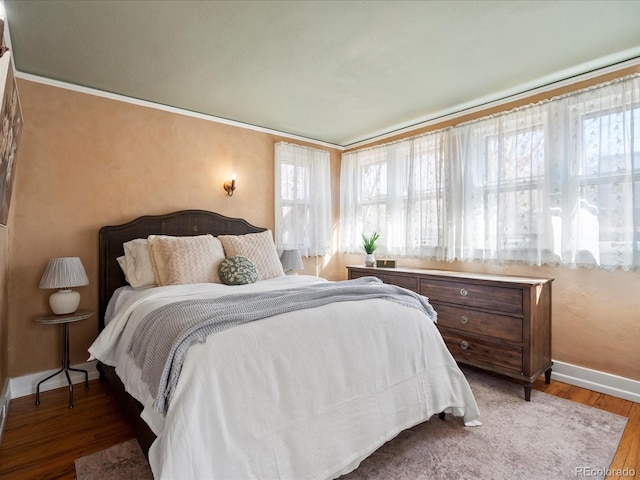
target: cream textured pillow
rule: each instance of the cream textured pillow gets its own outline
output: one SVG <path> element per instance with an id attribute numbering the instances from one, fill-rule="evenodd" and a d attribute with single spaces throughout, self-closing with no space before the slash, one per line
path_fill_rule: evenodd
<path id="1" fill-rule="evenodd" d="M 125 266 L 124 270 L 126 279 L 130 285 L 136 288 L 153 286 L 157 286 L 148 244 L 146 239 L 135 239 L 123 244 L 125 261 L 124 262 Z"/>
<path id="2" fill-rule="evenodd" d="M 285 275 L 277 252 L 271 231 L 267 230 L 263 232 L 243 235 L 221 235 L 217 237 L 222 243 L 226 257 L 237 256 L 243 256 L 248 258 L 256 265 L 258 272 L 258 280 L 264 280 Z"/>
<path id="3" fill-rule="evenodd" d="M 157 285 L 163 285 L 163 278 L 166 282 L 166 269 L 164 259 L 159 249 L 154 250 L 154 242 L 155 244 L 160 237 L 170 238 L 168 236 L 158 235 L 149 235 L 147 238 L 149 248 L 150 256 L 153 272 Z"/>
<path id="4" fill-rule="evenodd" d="M 219 240 L 211 235 L 206 235 L 179 237 L 156 235 L 148 238 L 151 248 L 153 258 L 158 275 L 158 284 L 163 285 L 176 285 L 198 283 L 222 283 L 218 274 L 218 264 L 225 259 L 223 247 Z"/>

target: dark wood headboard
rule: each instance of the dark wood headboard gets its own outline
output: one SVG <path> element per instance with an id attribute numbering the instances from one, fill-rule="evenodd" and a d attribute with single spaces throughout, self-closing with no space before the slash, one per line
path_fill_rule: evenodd
<path id="1" fill-rule="evenodd" d="M 104 328 L 104 317 L 109 300 L 117 288 L 126 285 L 125 277 L 116 259 L 124 254 L 123 243 L 138 238 L 145 238 L 149 235 L 154 234 L 181 236 L 211 234 L 215 236 L 222 235 L 238 235 L 262 232 L 267 228 L 257 227 L 242 219 L 228 217 L 212 212 L 201 210 L 185 210 L 163 215 L 143 216 L 125 224 L 113 226 L 106 226 L 100 229 L 99 234 L 99 332 Z"/>

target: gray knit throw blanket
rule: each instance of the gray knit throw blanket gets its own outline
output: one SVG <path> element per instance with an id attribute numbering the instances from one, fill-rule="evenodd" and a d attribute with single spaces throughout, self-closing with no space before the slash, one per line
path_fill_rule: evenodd
<path id="1" fill-rule="evenodd" d="M 384 299 L 423 311 L 431 321 L 436 321 L 436 313 L 425 297 L 399 287 L 385 284 L 375 277 L 364 277 L 354 280 L 324 283 L 297 288 L 256 293 L 232 294 L 210 299 L 197 299 L 180 301 L 160 307 L 144 317 L 134 333 L 128 352 L 142 371 L 142 378 L 155 398 L 154 409 L 165 414 L 175 389 L 188 348 L 195 343 L 203 343 L 210 335 L 241 324 L 293 311 L 314 308 L 334 302 L 357 301 L 372 299 Z"/>

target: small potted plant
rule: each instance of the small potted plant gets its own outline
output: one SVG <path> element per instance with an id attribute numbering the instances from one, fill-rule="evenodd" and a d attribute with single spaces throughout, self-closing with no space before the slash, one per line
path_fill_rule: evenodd
<path id="1" fill-rule="evenodd" d="M 365 258 L 365 265 L 370 267 L 375 265 L 375 259 L 373 254 L 377 247 L 376 242 L 380 237 L 377 232 L 374 232 L 368 237 L 362 234 L 363 243 L 363 247 L 366 253 Z"/>

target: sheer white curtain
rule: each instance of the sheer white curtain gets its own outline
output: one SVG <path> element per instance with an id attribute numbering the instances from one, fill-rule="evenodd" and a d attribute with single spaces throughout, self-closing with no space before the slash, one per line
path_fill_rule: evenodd
<path id="1" fill-rule="evenodd" d="M 558 167 L 556 188 L 561 191 L 562 222 L 558 227 L 562 234 L 562 257 L 567 264 L 581 266 L 600 266 L 610 269 L 618 267 L 625 269 L 640 267 L 640 77 L 635 77 L 599 88 L 588 89 L 576 95 L 564 97 L 557 105 L 562 110 L 557 114 L 559 118 L 565 117 L 566 162 Z"/>
<path id="2" fill-rule="evenodd" d="M 279 250 L 298 248 L 302 256 L 315 256 L 331 254 L 331 206 L 330 161 L 329 151 L 281 142 L 275 145 L 275 229 L 276 245 Z"/>
<path id="3" fill-rule="evenodd" d="M 391 214 L 398 201 L 389 201 L 389 178 L 395 178 L 395 173 L 389 174 L 389 170 L 394 167 L 394 162 L 390 159 L 394 150 L 390 148 L 374 148 L 367 150 L 343 154 L 341 165 L 341 202 L 340 225 L 340 247 L 343 251 L 356 252 L 363 252 L 362 245 L 362 235 L 370 236 L 376 230 L 380 235 L 380 239 L 377 243 L 378 248 L 376 253 L 386 253 L 393 250 L 392 246 L 393 242 L 389 234 L 393 229 L 395 220 Z M 403 235 L 404 228 L 400 227 L 399 233 Z M 399 182 L 403 181 L 400 175 Z"/>
<path id="4" fill-rule="evenodd" d="M 444 258 L 445 251 L 442 245 L 447 234 L 448 206 L 444 197 L 445 185 L 450 176 L 445 162 L 448 147 L 446 134 L 442 131 L 427 136 L 410 139 L 383 146 L 344 154 L 342 158 L 341 175 L 341 213 L 340 246 L 342 251 L 361 252 L 362 234 L 369 235 L 376 230 L 380 235 L 377 252 L 383 255 L 420 256 L 430 256 Z"/>
<path id="5" fill-rule="evenodd" d="M 447 161 L 450 155 L 449 134 L 445 131 L 439 131 L 426 136 L 415 137 L 410 143 L 408 153 L 405 158 L 407 187 L 405 205 L 405 236 L 401 254 L 413 257 L 424 257 L 445 260 L 448 254 L 446 247 L 449 241 L 451 214 L 446 192 L 451 190 L 452 186 L 451 164 Z"/>
<path id="6" fill-rule="evenodd" d="M 460 198 L 460 208 L 455 214 L 460 220 L 460 236 L 457 243 L 448 246 L 455 251 L 455 258 L 472 261 L 523 262 L 530 264 L 539 264 L 558 260 L 551 249 L 553 245 L 553 233 L 550 228 L 549 190 L 548 185 L 549 174 L 545 153 L 547 149 L 545 143 L 546 114 L 543 106 L 532 106 L 503 115 L 499 115 L 456 127 L 452 132 L 457 144 L 456 156 L 461 165 L 460 188 L 452 193 Z"/>
<path id="7" fill-rule="evenodd" d="M 360 234 L 378 230 L 385 253 L 442 260 L 461 260 L 505 263 L 516 262 L 534 265 L 557 264 L 573 267 L 638 269 L 640 265 L 640 78 L 632 76 L 426 135 L 343 155 L 341 206 L 341 250 L 353 252 L 360 251 Z"/>

